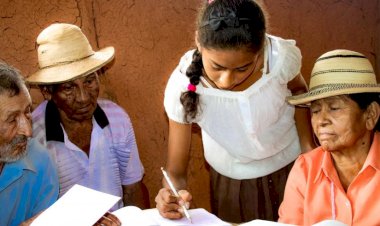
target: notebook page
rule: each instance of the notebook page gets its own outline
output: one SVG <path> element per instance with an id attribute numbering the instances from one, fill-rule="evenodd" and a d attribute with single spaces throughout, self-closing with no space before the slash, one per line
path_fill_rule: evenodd
<path id="1" fill-rule="evenodd" d="M 135 206 L 127 206 L 122 208 L 121 208 L 113 212 L 114 215 L 118 217 L 118 219 L 122 222 L 122 226 L 136 225 L 141 226 L 153 226 L 158 225 L 154 220 L 149 217 L 147 217 L 141 209 Z"/>
<path id="2" fill-rule="evenodd" d="M 211 213 L 201 208 L 197 208 L 199 209 L 190 209 L 189 212 L 190 215 L 192 220 L 191 224 L 188 219 L 185 217 L 182 218 L 177 220 L 172 220 L 164 218 L 160 215 L 157 209 L 151 209 L 143 210 L 144 214 L 154 220 L 157 224 L 157 225 L 166 226 L 221 226 L 231 226 L 231 224 L 225 222 L 220 219 Z"/>
<path id="3" fill-rule="evenodd" d="M 239 224 L 239 226 L 295 226 L 295 225 L 280 223 L 272 221 L 270 221 L 255 219 L 257 220 L 253 220 L 246 223 Z"/>
<path id="4" fill-rule="evenodd" d="M 260 220 L 252 220 L 252 221 L 238 225 L 241 226 L 295 226 L 295 225 L 280 223 L 270 221 Z M 311 226 L 347 226 L 347 225 L 335 220 L 325 220 Z"/>
<path id="5" fill-rule="evenodd" d="M 347 226 L 347 225 L 339 221 L 335 220 L 325 220 L 323 221 L 322 221 L 318 223 L 313 225 L 314 226 Z"/>

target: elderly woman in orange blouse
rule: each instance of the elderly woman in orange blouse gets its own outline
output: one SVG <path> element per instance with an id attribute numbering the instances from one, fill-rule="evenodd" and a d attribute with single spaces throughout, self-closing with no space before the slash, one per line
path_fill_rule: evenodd
<path id="1" fill-rule="evenodd" d="M 320 147 L 301 155 L 296 161 L 289 175 L 286 186 L 284 198 L 279 210 L 280 222 L 299 225 L 311 225 L 318 222 L 329 219 L 340 221 L 348 225 L 380 225 L 380 137 L 378 121 L 380 113 L 379 100 L 380 87 L 377 83 L 373 69 L 368 59 L 362 54 L 347 50 L 336 50 L 325 53 L 316 60 L 311 77 L 309 92 L 288 98 L 289 103 L 295 105 L 306 105 L 310 106 L 313 131 L 318 139 Z"/>

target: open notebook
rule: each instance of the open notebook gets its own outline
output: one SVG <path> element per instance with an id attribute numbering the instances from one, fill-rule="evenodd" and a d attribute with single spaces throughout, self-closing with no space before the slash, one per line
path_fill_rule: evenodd
<path id="1" fill-rule="evenodd" d="M 204 209 L 200 208 L 196 209 L 190 209 L 189 213 L 192 219 L 192 223 L 190 223 L 186 217 L 176 220 L 171 220 L 163 218 L 159 213 L 157 209 L 150 209 L 142 210 L 137 207 L 133 206 L 127 206 L 113 212 L 120 220 L 122 222 L 122 226 L 130 225 L 149 226 L 162 226 L 160 225 L 169 226 L 198 226 L 202 225 L 203 226 L 207 225 L 212 226 L 231 226 L 231 224 L 225 222 L 220 219 L 214 215 L 210 213 Z"/>

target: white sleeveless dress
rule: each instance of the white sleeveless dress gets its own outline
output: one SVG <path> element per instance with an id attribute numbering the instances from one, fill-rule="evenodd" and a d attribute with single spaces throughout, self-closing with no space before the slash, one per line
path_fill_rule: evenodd
<path id="1" fill-rule="evenodd" d="M 265 50 L 265 62 L 269 62 L 269 65 L 264 65 L 262 77 L 244 91 L 226 91 L 199 84 L 196 91 L 200 96 L 201 111 L 192 123 L 197 123 L 201 127 L 205 158 L 210 165 L 218 172 L 223 175 L 235 179 L 249 179 L 261 177 L 277 171 L 295 160 L 300 153 L 300 145 L 294 119 L 294 107 L 286 103 L 285 98 L 291 94 L 287 87 L 287 83 L 300 73 L 301 61 L 301 55 L 293 40 L 285 40 L 268 34 Z M 164 104 L 166 112 L 169 118 L 179 123 L 184 123 L 184 111 L 180 101 L 180 94 L 186 91 L 189 80 L 185 73 L 191 62 L 194 49 L 185 54 L 169 79 L 165 92 Z M 265 70 L 269 67 L 269 73 Z"/>

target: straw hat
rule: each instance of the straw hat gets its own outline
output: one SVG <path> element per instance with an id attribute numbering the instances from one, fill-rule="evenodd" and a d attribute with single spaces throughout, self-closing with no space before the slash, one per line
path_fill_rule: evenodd
<path id="1" fill-rule="evenodd" d="M 367 93 L 371 92 L 376 93 L 380 92 L 380 85 L 377 83 L 375 74 L 371 64 L 367 58 L 362 54 L 350 50 L 338 49 L 326 53 L 319 57 L 314 65 L 311 76 L 309 88 L 310 88 L 309 92 L 302 94 L 288 97 L 287 100 L 290 104 L 295 105 L 310 104 L 310 102 L 315 100 L 338 95 L 360 93 Z"/>
<path id="2" fill-rule="evenodd" d="M 111 61 L 114 56 L 114 47 L 107 47 L 95 52 L 93 50 L 86 37 L 82 32 L 80 28 L 71 24 L 57 23 L 49 26 L 42 31 L 37 38 L 39 70 L 26 79 L 29 84 L 51 84 L 60 83 L 76 79 L 76 78 L 87 75 L 99 69 Z"/>

